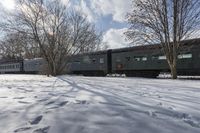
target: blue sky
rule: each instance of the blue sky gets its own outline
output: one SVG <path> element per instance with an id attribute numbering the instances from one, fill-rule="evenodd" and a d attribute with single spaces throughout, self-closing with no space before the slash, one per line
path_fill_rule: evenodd
<path id="1" fill-rule="evenodd" d="M 72 7 L 80 9 L 83 13 L 87 15 L 89 21 L 96 24 L 98 30 L 102 31 L 103 33 L 103 43 L 107 43 L 108 44 L 110 48 L 114 48 L 125 47 L 129 44 L 126 40 L 125 42 L 124 30 L 125 32 L 128 26 L 128 25 L 125 18 L 126 13 L 131 11 L 131 0 L 71 0 L 70 3 Z M 68 0 L 63 0 L 63 2 L 64 2 Z"/>
<path id="2" fill-rule="evenodd" d="M 87 17 L 88 19 L 91 23 L 95 23 L 96 25 L 97 30 L 102 31 L 103 33 L 103 43 L 104 43 L 108 44 L 109 48 L 113 48 L 126 47 L 129 43 L 125 41 L 125 37 L 123 33 L 125 32 L 128 26 L 127 21 L 126 23 L 125 17 L 126 13 L 130 11 L 131 9 L 131 0 L 62 0 L 66 5 L 66 3 L 71 7 L 77 9 L 84 13 Z M 0 0 L 0 4 L 1 4 L 6 8 L 12 8 L 12 4 L 14 0 Z"/>

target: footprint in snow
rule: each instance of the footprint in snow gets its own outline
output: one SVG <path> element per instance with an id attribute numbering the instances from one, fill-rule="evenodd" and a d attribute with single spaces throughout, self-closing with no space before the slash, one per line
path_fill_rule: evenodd
<path id="1" fill-rule="evenodd" d="M 73 96 L 64 94 L 60 96 L 71 98 L 75 98 L 75 96 Z"/>
<path id="2" fill-rule="evenodd" d="M 2 97 L 0 97 L 2 99 L 7 98 L 9 97 L 4 96 Z"/>
<path id="3" fill-rule="evenodd" d="M 50 128 L 50 126 L 48 126 L 46 127 L 37 129 L 32 132 L 34 133 L 48 133 L 48 132 Z"/>
<path id="4" fill-rule="evenodd" d="M 20 112 L 17 111 L 13 111 L 10 113 L 14 113 L 15 114 Z"/>
<path id="5" fill-rule="evenodd" d="M 156 113 L 153 111 L 149 110 L 147 114 L 151 117 L 157 117 Z"/>
<path id="6" fill-rule="evenodd" d="M 172 110 L 176 110 L 172 107 L 168 107 L 168 109 Z"/>
<path id="7" fill-rule="evenodd" d="M 61 107 L 67 104 L 68 102 L 69 101 L 64 101 L 60 103 L 57 105 Z"/>
<path id="8" fill-rule="evenodd" d="M 160 106 L 163 106 L 163 103 L 160 102 L 156 105 Z"/>
<path id="9" fill-rule="evenodd" d="M 52 91 L 40 91 L 43 92 L 48 93 Z"/>
<path id="10" fill-rule="evenodd" d="M 9 86 L 8 89 L 12 89 L 13 88 Z"/>
<path id="11" fill-rule="evenodd" d="M 26 131 L 31 129 L 31 127 L 21 127 L 23 128 L 19 128 L 13 131 L 16 133 Z"/>
<path id="12" fill-rule="evenodd" d="M 26 104 L 30 104 L 30 102 L 20 101 L 17 102 L 19 103 Z"/>
<path id="13" fill-rule="evenodd" d="M 64 101 L 62 102 L 61 102 L 57 104 L 56 105 L 56 106 L 48 108 L 48 110 L 51 109 L 56 109 L 61 107 L 67 104 L 68 102 L 69 101 Z"/>
<path id="14" fill-rule="evenodd" d="M 29 123 L 32 125 L 36 125 L 37 124 L 42 120 L 43 116 L 41 115 L 35 118 L 31 121 Z"/>
<path id="15" fill-rule="evenodd" d="M 200 123 L 196 121 L 190 119 L 187 119 L 183 120 L 183 121 L 193 127 L 200 128 Z"/>
<path id="16" fill-rule="evenodd" d="M 48 98 L 45 98 L 37 100 L 39 102 L 44 102 L 48 100 Z"/>
<path id="17" fill-rule="evenodd" d="M 76 100 L 76 104 L 83 104 L 84 105 L 85 104 L 90 104 L 86 102 L 88 101 L 84 100 Z"/>
<path id="18" fill-rule="evenodd" d="M 46 105 L 50 105 L 54 103 L 55 103 L 55 101 L 51 101 L 45 104 Z"/>
<path id="19" fill-rule="evenodd" d="M 57 96 L 59 94 L 50 93 L 47 95 L 53 96 Z"/>
<path id="20" fill-rule="evenodd" d="M 162 98 L 162 96 L 158 95 L 157 96 L 158 98 Z"/>
<path id="21" fill-rule="evenodd" d="M 193 127 L 200 128 L 200 122 L 194 119 L 190 114 L 178 112 L 174 110 L 170 110 L 166 111 L 162 111 L 164 112 L 158 111 L 153 112 L 153 114 L 156 114 L 156 117 L 159 118 L 163 116 L 166 117 L 170 117 L 176 119 L 178 119 L 186 123 L 187 124 L 188 124 Z"/>
<path id="22" fill-rule="evenodd" d="M 15 97 L 12 99 L 24 99 L 26 97 Z"/>
<path id="23" fill-rule="evenodd" d="M 33 90 L 28 90 L 24 88 L 20 88 L 20 87 L 16 89 L 24 91 L 24 93 L 29 92 L 33 92 Z"/>
<path id="24" fill-rule="evenodd" d="M 103 102 L 99 102 L 100 104 L 112 106 L 126 106 L 124 105 L 119 103 L 115 103 Z"/>
<path id="25" fill-rule="evenodd" d="M 166 108 L 170 110 L 175 110 L 175 108 L 172 104 L 172 106 L 167 106 L 160 102 L 156 105 L 162 107 L 162 108 Z"/>

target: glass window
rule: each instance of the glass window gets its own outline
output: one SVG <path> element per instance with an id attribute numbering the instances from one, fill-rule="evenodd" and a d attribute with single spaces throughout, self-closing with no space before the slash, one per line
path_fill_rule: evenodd
<path id="1" fill-rule="evenodd" d="M 74 63 L 79 64 L 80 64 L 80 61 L 74 61 Z"/>
<path id="2" fill-rule="evenodd" d="M 100 64 L 103 64 L 104 62 L 104 58 L 100 58 Z"/>
<path id="3" fill-rule="evenodd" d="M 142 57 L 142 61 L 147 61 L 147 57 Z"/>
<path id="4" fill-rule="evenodd" d="M 116 62 L 121 62 L 121 60 L 120 59 L 116 59 Z"/>
<path id="5" fill-rule="evenodd" d="M 86 63 L 90 64 L 92 62 L 92 58 L 91 60 L 89 56 L 84 56 L 83 58 L 83 62 Z"/>
<path id="6" fill-rule="evenodd" d="M 187 59 L 192 58 L 192 54 L 190 53 L 186 54 L 182 54 L 178 55 L 178 59 Z"/>
<path id="7" fill-rule="evenodd" d="M 166 60 L 166 56 L 162 55 L 164 56 L 159 56 L 158 59 L 161 60 Z"/>
<path id="8" fill-rule="evenodd" d="M 94 59 L 93 57 L 92 62 L 95 63 L 96 61 L 95 57 Z"/>
<path id="9" fill-rule="evenodd" d="M 157 56 L 152 56 L 152 60 L 158 60 L 159 57 Z"/>
<path id="10" fill-rule="evenodd" d="M 130 61 L 131 57 L 125 57 L 126 59 L 126 61 Z"/>
<path id="11" fill-rule="evenodd" d="M 147 61 L 147 57 L 143 56 L 135 56 L 134 59 L 134 61 Z"/>
<path id="12" fill-rule="evenodd" d="M 134 57 L 134 61 L 140 61 L 141 58 L 139 57 Z"/>

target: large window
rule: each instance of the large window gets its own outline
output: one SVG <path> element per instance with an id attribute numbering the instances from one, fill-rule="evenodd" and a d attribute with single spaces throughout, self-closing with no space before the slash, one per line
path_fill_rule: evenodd
<path id="1" fill-rule="evenodd" d="M 188 59 L 192 58 L 192 54 L 191 53 L 188 53 L 184 54 L 180 54 L 178 55 L 178 59 Z"/>
<path id="2" fill-rule="evenodd" d="M 143 61 L 147 61 L 147 57 L 142 57 L 141 60 Z"/>
<path id="3" fill-rule="evenodd" d="M 145 56 L 134 56 L 133 60 L 136 61 L 147 61 L 147 57 Z"/>
<path id="4" fill-rule="evenodd" d="M 162 55 L 157 57 L 159 58 L 157 59 L 162 60 L 166 60 L 166 56 Z"/>
<path id="5" fill-rule="evenodd" d="M 150 58 L 152 58 L 152 60 L 166 60 L 166 56 L 164 55 L 154 55 Z"/>

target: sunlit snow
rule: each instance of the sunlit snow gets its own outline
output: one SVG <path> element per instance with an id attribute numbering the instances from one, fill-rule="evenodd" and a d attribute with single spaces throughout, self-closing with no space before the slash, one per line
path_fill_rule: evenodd
<path id="1" fill-rule="evenodd" d="M 93 77 L 71 76 L 50 77 L 34 75 L 0 75 L 0 132 L 3 133 L 65 133 L 200 133 L 200 82 L 197 80 L 182 80 L 160 79 L 131 78 L 115 77 Z"/>

